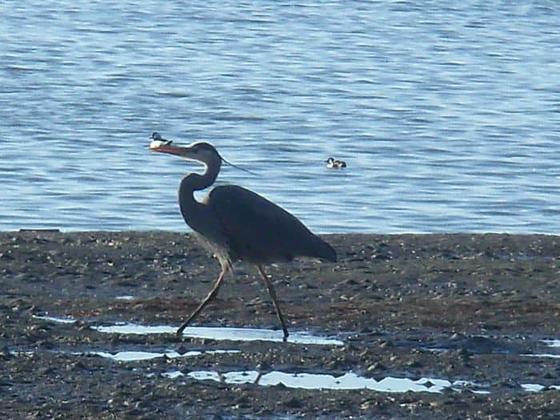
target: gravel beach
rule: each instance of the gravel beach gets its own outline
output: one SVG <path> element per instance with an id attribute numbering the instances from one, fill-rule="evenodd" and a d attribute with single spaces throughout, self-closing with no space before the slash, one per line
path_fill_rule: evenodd
<path id="1" fill-rule="evenodd" d="M 173 332 L 208 292 L 219 271 L 219 264 L 188 234 L 161 232 L 88 232 L 25 231 L 0 233 L 0 418 L 227 418 L 248 417 L 461 418 L 554 418 L 560 411 L 560 306 L 560 237 L 541 235 L 472 234 L 412 235 L 323 235 L 338 253 L 338 263 L 303 260 L 266 267 L 274 283 L 292 337 L 284 343 L 269 295 L 253 266 L 237 263 L 234 278 L 228 278 L 218 295 L 180 339 Z"/>

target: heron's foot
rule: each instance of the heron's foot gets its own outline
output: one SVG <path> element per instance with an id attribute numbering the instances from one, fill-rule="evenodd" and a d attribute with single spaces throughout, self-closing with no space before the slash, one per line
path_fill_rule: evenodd
<path id="1" fill-rule="evenodd" d="M 177 329 L 176 334 L 177 337 L 182 337 L 183 335 L 184 330 L 187 326 L 188 324 L 185 323 Z"/>

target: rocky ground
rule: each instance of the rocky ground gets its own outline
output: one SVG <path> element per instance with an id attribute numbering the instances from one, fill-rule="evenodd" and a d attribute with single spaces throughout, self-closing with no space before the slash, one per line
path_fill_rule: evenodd
<path id="1" fill-rule="evenodd" d="M 559 265 L 560 237 L 536 235 L 325 235 L 339 254 L 338 264 L 305 260 L 268 267 L 294 339 L 287 342 L 220 340 L 188 336 L 177 337 L 173 334 L 111 334 L 94 329 L 120 322 L 177 327 L 206 295 L 218 273 L 218 264 L 188 235 L 159 232 L 99 232 L 65 233 L 31 231 L 0 233 L 0 418 L 114 418 L 259 417 L 452 418 L 554 418 L 560 411 L 560 358 L 560 349 L 543 340 L 560 338 Z M 266 289 L 253 267 L 238 263 L 235 278 L 229 278 L 215 300 L 192 326 L 278 329 L 278 324 Z M 304 333 L 340 340 L 338 344 L 305 344 L 297 339 Z M 119 352 L 155 352 L 152 359 L 126 361 L 118 359 Z M 397 388 L 378 389 L 391 376 L 414 391 Z M 305 389 L 290 379 L 304 377 L 319 373 Z M 279 372 L 287 373 L 281 383 L 270 383 L 270 378 Z M 358 378 L 351 386 L 342 378 Z M 217 349 L 237 352 L 216 353 Z"/>

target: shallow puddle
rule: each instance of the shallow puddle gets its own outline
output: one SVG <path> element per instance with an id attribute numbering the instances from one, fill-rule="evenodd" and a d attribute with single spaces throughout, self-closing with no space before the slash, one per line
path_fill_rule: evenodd
<path id="1" fill-rule="evenodd" d="M 185 375 L 179 371 L 164 372 L 163 376 L 173 379 L 185 376 L 198 380 L 210 380 L 230 384 L 255 384 L 263 386 L 270 386 L 283 385 L 289 388 L 307 389 L 352 390 L 366 389 L 381 392 L 394 393 L 417 392 L 440 393 L 447 389 L 458 391 L 468 390 L 474 393 L 486 394 L 488 391 L 469 381 L 457 381 L 451 382 L 447 380 L 430 378 L 422 378 L 416 381 L 406 378 L 387 377 L 378 381 L 374 379 L 359 376 L 352 372 L 336 377 L 328 374 L 292 373 L 277 371 L 262 374 L 256 371 L 234 371 L 221 374 L 215 371 L 191 371 Z"/>
<path id="2" fill-rule="evenodd" d="M 115 300 L 126 301 L 131 301 L 135 299 L 135 297 L 131 295 L 123 295 L 121 296 L 117 296 L 116 295 Z"/>
<path id="3" fill-rule="evenodd" d="M 188 351 L 183 353 L 179 353 L 172 350 L 162 352 L 132 351 L 124 351 L 112 353 L 108 352 L 96 351 L 80 353 L 72 353 L 74 354 L 85 355 L 83 354 L 99 356 L 117 361 L 127 362 L 149 360 L 165 357 L 171 359 L 185 357 L 194 357 L 206 354 L 219 354 L 240 353 L 240 350 L 219 350 L 197 351 Z"/>
<path id="4" fill-rule="evenodd" d="M 283 336 L 282 331 L 262 329 L 242 328 L 210 327 L 188 327 L 183 331 L 183 336 L 194 338 L 202 338 L 218 340 L 247 341 L 262 341 L 283 342 Z M 122 323 L 108 326 L 93 326 L 92 329 L 104 333 L 129 334 L 143 335 L 152 334 L 175 334 L 177 328 L 172 326 L 164 325 L 148 326 L 129 323 Z M 303 344 L 328 345 L 340 346 L 344 344 L 343 341 L 337 339 L 312 335 L 306 332 L 292 332 L 286 341 L 290 343 Z"/>
<path id="5" fill-rule="evenodd" d="M 150 360 L 160 358 L 165 358 L 172 359 L 186 357 L 194 357 L 204 355 L 211 355 L 230 354 L 241 353 L 241 350 L 194 350 L 181 353 L 171 350 L 161 352 L 139 351 L 120 351 L 116 352 L 94 351 L 74 351 L 52 350 L 42 351 L 48 353 L 77 356 L 97 356 L 110 359 L 114 361 L 125 362 L 130 362 Z M 14 356 L 32 356 L 41 353 L 41 351 L 11 351 L 10 354 Z"/>
<path id="6" fill-rule="evenodd" d="M 560 359 L 560 354 L 541 353 L 537 353 L 539 354 L 522 354 L 521 356 L 527 357 L 542 358 L 549 358 Z"/>
<path id="7" fill-rule="evenodd" d="M 546 344 L 550 347 L 560 347 L 560 340 L 558 339 L 545 339 L 540 341 Z"/>
<path id="8" fill-rule="evenodd" d="M 33 318 L 57 323 L 71 324 L 77 322 L 77 320 L 73 318 L 69 317 L 64 318 L 45 315 L 32 315 Z"/>
<path id="9" fill-rule="evenodd" d="M 523 354 L 521 355 L 527 357 L 542 358 L 547 358 L 560 359 L 560 354 L 550 353 L 532 353 L 530 354 Z M 549 347 L 554 348 L 560 348 L 560 340 L 556 339 L 543 339 L 545 340 L 540 340 L 540 342 L 545 344 Z"/>
<path id="10" fill-rule="evenodd" d="M 388 376 L 380 380 L 362 377 L 350 372 L 340 376 L 325 374 L 303 373 L 294 373 L 278 371 L 263 373 L 253 370 L 222 372 L 203 370 L 184 373 L 178 370 L 162 373 L 162 377 L 173 379 L 185 377 L 201 381 L 213 381 L 229 384 L 254 384 L 262 386 L 273 386 L 282 385 L 288 388 L 342 390 L 370 390 L 378 392 L 393 393 L 416 392 L 440 393 L 446 390 L 460 392 L 465 391 L 480 394 L 490 394 L 488 387 L 468 381 L 452 381 L 434 378 L 423 378 L 416 380 Z M 182 335 L 186 337 L 238 341 L 260 341 L 283 342 L 283 331 L 248 328 L 200 327 L 188 327 Z M 170 359 L 201 356 L 205 354 L 214 355 L 230 353 L 240 353 L 240 350 L 194 350 L 181 353 L 171 349 L 157 352 L 149 351 L 130 351 L 108 352 L 104 351 L 60 352 L 80 356 L 98 356 L 118 362 L 131 362 L 165 358 Z M 455 341 L 448 346 L 436 346 L 424 349 L 437 353 L 449 351 L 453 349 L 482 347 L 479 352 L 501 354 L 516 354 L 524 357 L 560 359 L 560 354 L 548 353 L 526 353 L 518 349 L 510 343 L 503 345 L 496 339 L 477 336 Z M 100 333 L 145 335 L 150 334 L 175 334 L 177 327 L 168 325 L 142 325 L 131 323 L 118 323 L 111 325 L 99 325 L 90 327 Z M 307 332 L 293 332 L 287 340 L 289 343 L 341 346 L 345 343 L 337 338 L 313 335 Z M 72 324 L 78 322 L 76 318 L 51 316 L 47 312 L 43 315 L 31 315 L 34 319 L 63 324 Z M 560 390 L 560 385 L 546 385 L 527 383 L 520 385 L 520 390 L 528 392 L 540 392 L 550 390 Z M 540 339 L 537 341 L 551 348 L 560 348 L 560 339 Z M 36 352 L 22 351 L 11 351 L 12 355 L 32 355 Z M 134 296 L 116 296 L 117 300 L 131 300 Z"/>
<path id="11" fill-rule="evenodd" d="M 187 327 L 183 333 L 184 337 L 213 339 L 218 340 L 245 341 L 261 341 L 284 342 L 282 331 L 278 330 L 257 329 L 251 328 L 206 327 Z M 117 324 L 106 326 L 92 326 L 91 328 L 102 333 L 145 335 L 152 334 L 176 334 L 177 327 L 166 325 L 157 325 L 149 326 L 130 323 L 115 323 Z M 345 345 L 343 341 L 333 338 L 313 335 L 307 332 L 292 332 L 286 341 L 290 343 L 303 344 L 328 345 L 340 346 Z M 58 317 L 46 315 L 32 315 L 33 318 L 50 322 L 70 324 L 77 322 L 76 319 L 69 317 Z M 135 298 L 132 296 L 117 296 L 116 299 L 121 300 L 130 300 Z"/>
<path id="12" fill-rule="evenodd" d="M 538 384 L 521 384 L 521 386 L 525 391 L 530 392 L 541 392 L 541 391 L 554 389 L 555 390 L 560 390 L 560 386 L 557 385 L 547 386 L 542 385 Z"/>

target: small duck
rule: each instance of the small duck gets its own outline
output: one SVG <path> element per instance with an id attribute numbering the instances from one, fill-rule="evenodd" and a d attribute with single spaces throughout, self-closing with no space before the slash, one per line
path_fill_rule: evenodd
<path id="1" fill-rule="evenodd" d="M 149 147 L 152 149 L 155 149 L 163 145 L 170 145 L 172 144 L 172 140 L 168 140 L 163 138 L 158 132 L 153 132 L 150 138 L 151 142 Z"/>
<path id="2" fill-rule="evenodd" d="M 346 162 L 341 160 L 337 160 L 332 157 L 330 157 L 325 161 L 327 164 L 327 168 L 333 169 L 337 169 L 346 168 Z"/>

